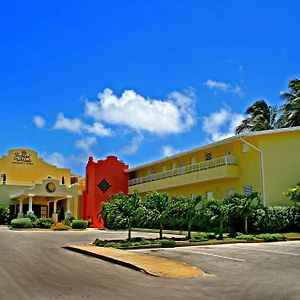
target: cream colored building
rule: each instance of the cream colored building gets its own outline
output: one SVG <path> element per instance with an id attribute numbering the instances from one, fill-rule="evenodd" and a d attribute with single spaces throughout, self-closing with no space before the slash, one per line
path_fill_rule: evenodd
<path id="1" fill-rule="evenodd" d="M 76 217 L 80 217 L 81 209 L 81 190 L 79 177 L 72 175 L 70 169 L 60 168 L 50 164 L 46 163 L 43 159 L 39 158 L 37 152 L 27 149 L 11 149 L 8 154 L 0 158 L 0 203 L 4 203 L 9 204 L 12 211 L 19 217 L 25 214 L 34 214 L 40 217 L 53 217 L 54 222 L 71 215 Z"/>

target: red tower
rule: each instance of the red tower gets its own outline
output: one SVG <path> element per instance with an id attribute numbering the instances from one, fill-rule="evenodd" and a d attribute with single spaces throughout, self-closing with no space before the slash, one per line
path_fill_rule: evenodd
<path id="1" fill-rule="evenodd" d="M 83 193 L 82 198 L 82 205 L 83 219 L 87 220 L 90 219 L 94 228 L 105 228 L 102 220 L 99 216 L 99 212 L 101 211 L 103 203 L 110 198 L 111 195 L 121 192 L 128 194 L 128 184 L 129 174 L 125 172 L 128 168 L 128 166 L 114 156 L 109 156 L 104 160 L 94 161 L 93 157 L 90 157 L 86 167 L 86 189 Z"/>

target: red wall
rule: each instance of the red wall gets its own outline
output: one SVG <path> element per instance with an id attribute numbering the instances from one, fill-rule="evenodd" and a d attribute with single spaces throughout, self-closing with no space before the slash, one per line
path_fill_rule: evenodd
<path id="1" fill-rule="evenodd" d="M 114 156 L 109 156 L 104 160 L 94 161 L 93 157 L 90 157 L 86 167 L 86 190 L 82 196 L 82 205 L 83 219 L 88 220 L 89 215 L 93 221 L 93 227 L 98 228 L 104 228 L 103 220 L 98 215 L 102 208 L 103 203 L 110 198 L 111 195 L 121 192 L 128 194 L 128 186 L 129 174 L 124 171 L 128 169 L 128 166 L 119 160 Z M 102 189 L 106 182 L 110 185 L 106 191 L 102 191 L 99 186 L 102 181 Z"/>

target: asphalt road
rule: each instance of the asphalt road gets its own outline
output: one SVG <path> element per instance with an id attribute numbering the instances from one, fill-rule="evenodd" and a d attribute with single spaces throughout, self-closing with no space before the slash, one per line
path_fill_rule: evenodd
<path id="1" fill-rule="evenodd" d="M 189 279 L 178 279 L 158 278 L 77 253 L 71 252 L 62 248 L 65 244 L 86 243 L 90 242 L 97 238 L 116 238 L 125 237 L 127 233 L 119 232 L 90 231 L 86 232 L 24 232 L 10 231 L 0 226 L 0 300 L 10 299 L 112 299 L 204 299 L 299 299 L 300 289 L 298 283 L 300 276 L 300 242 L 295 242 L 264 244 L 222 245 L 222 246 L 199 248 L 180 248 L 155 251 L 143 251 L 151 254 L 180 260 L 198 266 L 212 275 Z"/>
<path id="2" fill-rule="evenodd" d="M 144 250 L 141 252 L 182 261 L 199 267 L 207 273 L 213 275 L 201 279 L 197 279 L 199 285 L 197 289 L 207 296 L 212 296 L 216 299 L 260 299 L 265 300 L 300 299 L 300 287 L 299 283 L 300 275 L 300 241 L 292 241 L 288 242 L 265 243 L 245 244 L 233 244 L 209 246 L 187 247 L 168 249 L 162 249 Z"/>

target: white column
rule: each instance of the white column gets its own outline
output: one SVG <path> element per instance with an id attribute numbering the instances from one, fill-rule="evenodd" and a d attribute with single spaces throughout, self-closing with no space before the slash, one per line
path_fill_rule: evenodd
<path id="1" fill-rule="evenodd" d="M 59 200 L 54 200 L 53 203 L 53 210 L 52 219 L 55 224 L 58 223 L 58 219 L 57 208 L 57 201 Z"/>
<path id="2" fill-rule="evenodd" d="M 29 211 L 28 209 L 27 214 L 29 214 L 33 215 L 34 213 L 34 211 L 32 209 L 33 199 L 34 195 L 32 194 L 27 195 L 29 196 Z"/>
<path id="3" fill-rule="evenodd" d="M 66 219 L 70 218 L 72 214 L 71 211 L 71 202 L 72 196 L 68 195 L 67 198 L 67 211 L 65 213 L 65 219 Z"/>
<path id="4" fill-rule="evenodd" d="M 24 217 L 23 216 L 23 199 L 20 199 L 19 202 L 19 209 L 18 218 Z"/>

